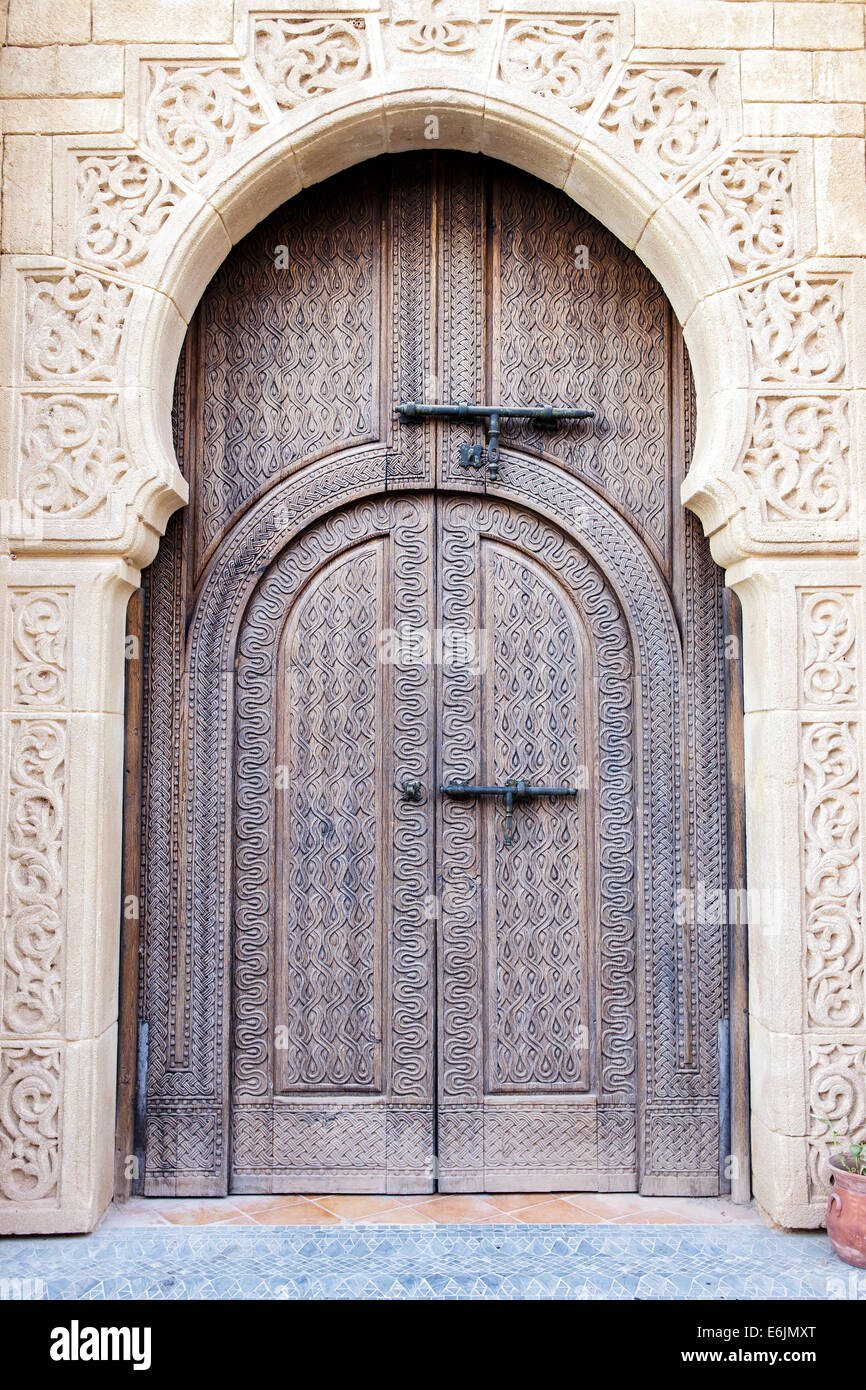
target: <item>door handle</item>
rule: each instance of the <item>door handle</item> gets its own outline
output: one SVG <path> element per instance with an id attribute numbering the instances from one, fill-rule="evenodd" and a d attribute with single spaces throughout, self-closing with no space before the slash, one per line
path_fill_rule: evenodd
<path id="1" fill-rule="evenodd" d="M 579 793 L 576 788 L 535 786 L 522 779 L 510 779 L 503 785 L 478 785 L 463 783 L 440 784 L 440 793 L 460 798 L 501 795 L 505 798 L 506 815 L 504 845 L 509 848 L 513 839 L 513 819 L 515 802 L 535 797 L 555 796 L 574 797 Z"/>
<path id="2" fill-rule="evenodd" d="M 596 413 L 591 409 L 544 406 L 513 406 L 454 404 L 429 405 L 416 402 L 403 402 L 396 407 L 396 413 L 406 420 L 434 417 L 447 417 L 463 420 L 481 419 L 487 422 L 487 462 L 489 476 L 492 481 L 497 480 L 500 458 L 499 439 L 501 418 L 528 418 L 549 426 L 562 421 L 593 418 Z M 459 466 L 479 470 L 485 466 L 484 449 L 478 445 L 462 445 L 460 452 Z"/>
<path id="3" fill-rule="evenodd" d="M 408 775 L 403 777 L 401 784 L 396 788 L 400 793 L 400 801 L 410 803 L 420 803 L 423 799 L 423 790 L 421 781 L 415 780 L 411 780 Z"/>

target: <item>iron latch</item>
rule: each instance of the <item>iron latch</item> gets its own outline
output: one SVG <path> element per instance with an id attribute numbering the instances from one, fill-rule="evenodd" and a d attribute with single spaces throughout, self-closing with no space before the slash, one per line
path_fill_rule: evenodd
<path id="1" fill-rule="evenodd" d="M 487 437 L 486 458 L 484 448 L 477 444 L 460 446 L 458 466 L 478 470 L 486 466 L 491 480 L 497 481 L 500 458 L 499 438 L 501 418 L 528 418 L 547 425 L 553 425 L 561 421 L 594 417 L 595 411 L 577 408 L 560 408 L 549 406 L 510 407 L 502 406 L 457 404 L 430 405 L 414 402 L 400 404 L 396 411 L 405 420 L 433 417 L 443 417 L 462 420 L 485 419 Z"/>
<path id="2" fill-rule="evenodd" d="M 536 797 L 559 796 L 574 797 L 578 794 L 577 789 L 564 787 L 542 787 L 534 786 L 522 779 L 510 779 L 503 785 L 484 786 L 461 783 L 443 784 L 439 787 L 442 793 L 455 797 L 467 798 L 480 796 L 501 795 L 505 797 L 505 847 L 511 846 L 513 838 L 513 818 L 515 801 Z"/>

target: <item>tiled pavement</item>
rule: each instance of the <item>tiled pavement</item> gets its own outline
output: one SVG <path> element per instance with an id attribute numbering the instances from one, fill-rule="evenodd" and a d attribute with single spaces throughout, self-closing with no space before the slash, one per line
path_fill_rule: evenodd
<path id="1" fill-rule="evenodd" d="M 119 1226 L 166 1225 L 185 1226 L 218 1225 L 326 1225 L 331 1226 L 380 1222 L 391 1225 L 511 1222 L 538 1224 L 583 1224 L 640 1222 L 644 1224 L 700 1223 L 704 1224 L 761 1223 L 756 1210 L 737 1206 L 724 1199 L 645 1198 L 635 1194 L 527 1194 L 396 1196 L 345 1194 L 313 1196 L 236 1196 L 220 1199 L 135 1199 L 109 1210 L 100 1229 L 115 1229 Z"/>
<path id="2" fill-rule="evenodd" d="M 110 1211 L 95 1234 L 81 1237 L 12 1238 L 0 1244 L 0 1291 L 23 1297 L 86 1299 L 641 1299 L 866 1299 L 866 1280 L 835 1260 L 824 1233 L 785 1235 L 766 1229 L 755 1213 L 721 1200 L 651 1199 L 619 1194 L 420 1196 L 235 1197 L 218 1201 L 140 1200 Z"/>
<path id="3" fill-rule="evenodd" d="M 848 1271 L 835 1260 L 824 1235 L 779 1235 L 754 1224 L 649 1226 L 625 1224 L 489 1224 L 370 1225 L 289 1227 L 109 1228 L 82 1238 L 11 1239 L 0 1246 L 0 1280 L 29 1280 L 27 1296 L 55 1299 L 583 1299 L 820 1299 L 857 1296 L 845 1290 Z"/>

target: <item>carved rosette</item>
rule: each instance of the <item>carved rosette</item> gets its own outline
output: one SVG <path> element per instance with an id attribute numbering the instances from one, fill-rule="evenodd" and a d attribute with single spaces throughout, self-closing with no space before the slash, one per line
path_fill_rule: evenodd
<path id="1" fill-rule="evenodd" d="M 614 136 L 621 149 L 636 160 L 643 171 L 654 174 L 668 184 L 678 184 L 701 165 L 707 162 L 721 145 L 724 132 L 723 110 L 718 93 L 720 70 L 717 65 L 697 65 L 679 68 L 652 65 L 628 68 L 600 118 L 600 127 Z"/>
<path id="2" fill-rule="evenodd" d="M 708 172 L 686 196 L 686 201 L 697 213 L 726 259 L 733 280 L 745 279 L 780 267 L 795 258 L 797 246 L 797 229 L 795 199 L 795 164 L 790 154 L 733 153 Z"/>
<path id="3" fill-rule="evenodd" d="M 499 59 L 498 74 L 501 80 L 523 87 L 537 98 L 562 101 L 574 111 L 584 112 L 592 105 L 612 70 L 616 55 L 617 37 L 617 20 L 615 16 L 583 16 L 571 20 L 524 20 L 508 23 Z"/>
<path id="4" fill-rule="evenodd" d="M 370 74 L 370 57 L 364 17 L 345 18 L 257 17 L 254 22 L 252 44 L 256 68 L 280 108 L 291 108 L 305 100 L 328 94 L 346 83 L 363 79 Z"/>
<path id="5" fill-rule="evenodd" d="M 144 64 L 146 94 L 143 121 L 143 139 L 156 154 L 193 181 L 205 178 L 218 162 L 230 156 L 268 122 L 268 117 L 240 64 L 179 64 L 152 62 Z"/>
<path id="6" fill-rule="evenodd" d="M 119 151 L 78 154 L 75 159 L 74 226 L 74 246 L 76 256 L 101 268 L 127 274 L 135 272 L 148 255 L 154 239 L 185 195 L 167 176 L 140 153 Z"/>
<path id="7" fill-rule="evenodd" d="M 0 1048 L 0 1194 L 10 1202 L 30 1203 L 57 1199 L 59 1171 L 59 1130 L 61 1103 L 61 1055 L 58 1046 L 4 1044 Z"/>

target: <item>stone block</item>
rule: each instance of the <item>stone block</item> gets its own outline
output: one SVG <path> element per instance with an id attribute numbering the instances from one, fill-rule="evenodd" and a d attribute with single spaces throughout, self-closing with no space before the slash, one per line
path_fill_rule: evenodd
<path id="1" fill-rule="evenodd" d="M 636 5 L 635 26 L 635 42 L 642 47 L 680 49 L 707 48 L 714 47 L 740 49 L 771 46 L 773 42 L 773 5 L 762 0 L 753 0 L 749 3 L 738 3 L 734 0 L 701 0 L 697 4 L 690 0 L 646 0 Z"/>
<path id="2" fill-rule="evenodd" d="M 91 16 L 91 4 L 89 0 L 10 0 L 8 20 L 7 42 L 11 44 L 38 45 L 61 43 L 66 44 L 87 43 L 90 38 Z"/>
<path id="3" fill-rule="evenodd" d="M 845 102 L 866 102 L 866 52 L 826 52 L 816 51 L 814 55 L 814 86 L 815 96 L 818 101 Z"/>
<path id="4" fill-rule="evenodd" d="M 818 233 L 818 255 L 853 256 L 863 254 L 866 249 L 866 156 L 863 140 L 855 138 L 831 138 L 816 141 L 814 157 L 816 210 Z"/>
<path id="5" fill-rule="evenodd" d="M 772 46 L 778 49 L 798 49 L 820 52 L 827 49 L 855 49 L 863 46 L 864 38 L 862 5 L 832 3 L 822 0 L 814 4 L 804 0 L 800 3 L 776 3 Z"/>
<path id="6" fill-rule="evenodd" d="M 741 60 L 742 74 L 742 91 L 744 101 L 784 101 L 794 93 L 803 101 L 812 95 L 812 54 L 793 51 L 755 51 L 743 53 Z"/>
<path id="7" fill-rule="evenodd" d="M 95 98 L 42 98 L 24 99 L 19 98 L 0 101 L 0 120 L 5 133 L 40 133 L 46 135 L 68 133 L 112 132 L 121 130 L 123 121 L 123 104 L 120 100 Z"/>
<path id="8" fill-rule="evenodd" d="M 52 237 L 51 226 L 51 142 L 39 136 L 21 135 L 8 135 L 5 140 L 3 166 L 2 250 L 8 253 L 50 253 Z"/>
<path id="9" fill-rule="evenodd" d="M 817 101 L 797 101 L 785 100 L 771 103 L 762 101 L 744 103 L 744 133 L 748 136 L 864 136 L 864 109 L 862 105 L 851 103 L 836 103 Z"/>
<path id="10" fill-rule="evenodd" d="M 0 55 L 0 96 L 7 98 L 18 97 L 41 97 L 45 98 L 119 96 L 123 93 L 123 50 L 121 45 L 88 45 L 36 47 L 8 47 Z"/>
<path id="11" fill-rule="evenodd" d="M 93 16 L 93 39 L 98 42 L 119 41 L 126 43 L 163 43 L 172 42 L 217 43 L 230 41 L 232 34 L 233 0 L 146 0 L 92 0 Z"/>

